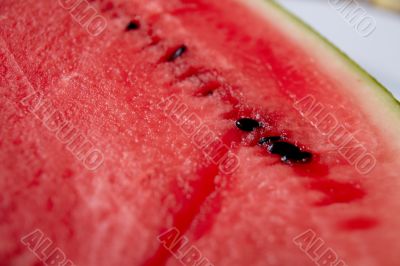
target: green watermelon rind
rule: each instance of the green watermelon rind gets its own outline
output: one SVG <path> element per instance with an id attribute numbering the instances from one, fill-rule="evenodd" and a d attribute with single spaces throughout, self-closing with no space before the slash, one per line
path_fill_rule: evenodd
<path id="1" fill-rule="evenodd" d="M 292 21 L 298 26 L 309 33 L 315 36 L 322 41 L 325 45 L 327 47 L 334 52 L 340 57 L 344 60 L 344 62 L 357 72 L 363 79 L 365 81 L 379 88 L 380 90 L 389 100 L 393 102 L 396 108 L 400 108 L 400 100 L 396 99 L 390 90 L 389 90 L 375 78 L 364 69 L 344 52 L 337 47 L 330 41 L 325 37 L 323 36 L 315 29 L 285 8 L 274 0 L 263 0 L 263 2 L 268 2 L 276 9 L 287 17 Z"/>

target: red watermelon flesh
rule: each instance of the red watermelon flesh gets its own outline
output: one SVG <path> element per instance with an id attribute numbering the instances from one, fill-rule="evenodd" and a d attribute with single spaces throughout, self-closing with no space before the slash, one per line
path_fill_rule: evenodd
<path id="1" fill-rule="evenodd" d="M 62 265 L 183 265 L 235 265 L 398 265 L 400 216 L 398 164 L 399 105 L 378 84 L 345 57 L 272 2 L 220 0 L 88 1 L 21 1 L 3 0 L 0 6 L 1 115 L 0 144 L 0 201 L 0 265 L 50 265 L 49 255 L 58 247 L 66 257 Z M 159 235 L 174 227 L 190 242 L 173 254 L 160 242 Z M 277 151 L 280 142 L 304 154 L 311 153 L 312 159 L 292 160 Z M 103 31 L 90 29 L 90 15 L 105 18 L 107 25 Z M 45 235 L 25 245 L 20 239 L 39 229 Z M 313 238 L 302 238 L 305 251 L 293 239 L 309 230 L 316 234 Z M 188 260 L 183 252 L 196 248 L 204 259 Z M 337 257 L 333 263 L 320 259 L 330 247 Z M 77 19 L 84 4 L 93 7 L 94 13 Z M 85 156 L 91 151 L 98 151 L 98 165 Z M 259 139 L 273 136 L 281 138 L 259 145 Z M 220 154 L 212 144 L 216 143 L 228 148 Z M 53 242 L 49 248 L 40 247 L 46 237 Z M 318 237 L 324 244 L 318 250 Z M 82 148 L 88 142 L 90 151 Z"/>

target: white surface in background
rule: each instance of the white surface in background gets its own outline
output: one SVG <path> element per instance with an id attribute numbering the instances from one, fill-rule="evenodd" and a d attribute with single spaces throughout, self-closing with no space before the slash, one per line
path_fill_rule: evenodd
<path id="1" fill-rule="evenodd" d="M 377 22 L 375 31 L 369 37 L 364 37 L 357 32 L 343 17 L 336 9 L 329 4 L 329 0 L 310 1 L 288 0 L 279 0 L 282 4 L 309 24 L 332 42 L 359 64 L 386 87 L 400 100 L 400 14 L 393 13 L 367 6 L 365 8 L 369 16 L 372 16 Z"/>

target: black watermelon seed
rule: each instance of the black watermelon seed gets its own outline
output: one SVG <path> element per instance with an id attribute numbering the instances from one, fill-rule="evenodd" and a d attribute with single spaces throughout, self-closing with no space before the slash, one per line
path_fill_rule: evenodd
<path id="1" fill-rule="evenodd" d="M 301 163 L 299 162 L 305 163 L 311 160 L 312 158 L 312 154 L 308 152 L 301 152 L 300 150 L 300 152 L 288 155 L 282 156 L 281 159 L 282 161 L 286 162 L 290 162 Z"/>
<path id="2" fill-rule="evenodd" d="M 135 21 L 130 21 L 126 27 L 126 31 L 136 30 L 140 28 L 140 26 L 139 22 Z"/>
<path id="3" fill-rule="evenodd" d="M 272 154 L 276 154 L 281 156 L 281 160 L 285 162 L 295 162 L 293 163 L 305 162 L 303 163 L 310 161 L 312 158 L 312 154 L 308 152 L 304 152 L 302 151 L 296 146 L 290 143 L 284 142 L 274 142 L 268 146 L 268 149 Z"/>
<path id="4" fill-rule="evenodd" d="M 257 121 L 253 119 L 249 118 L 242 118 L 236 121 L 236 125 L 240 130 L 250 132 L 254 130 L 259 127 L 260 127 L 260 123 Z"/>
<path id="5" fill-rule="evenodd" d="M 270 144 L 274 142 L 276 142 L 281 140 L 283 139 L 279 136 L 271 136 L 269 137 L 264 137 L 260 139 L 258 143 L 259 145 Z"/>
<path id="6" fill-rule="evenodd" d="M 277 154 L 281 156 L 293 156 L 298 153 L 301 152 L 299 148 L 296 146 L 290 143 L 284 142 L 275 142 L 268 146 L 268 150 L 273 154 Z"/>
<path id="7" fill-rule="evenodd" d="M 184 45 L 183 45 L 178 48 L 169 56 L 167 60 L 168 62 L 172 62 L 174 61 L 181 56 L 187 51 L 187 47 Z"/>

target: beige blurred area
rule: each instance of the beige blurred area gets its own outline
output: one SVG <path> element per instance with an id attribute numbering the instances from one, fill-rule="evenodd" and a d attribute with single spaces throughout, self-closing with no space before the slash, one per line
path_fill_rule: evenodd
<path id="1" fill-rule="evenodd" d="M 327 0 L 330 1 L 332 3 L 357 2 L 363 4 L 369 4 L 379 8 L 382 8 L 391 11 L 398 12 L 399 15 L 400 13 L 400 0 Z M 325 1 L 323 0 L 314 0 L 317 1 Z"/>
<path id="2" fill-rule="evenodd" d="M 335 2 L 343 2 L 341 1 L 353 2 L 366 3 L 374 5 L 378 7 L 383 8 L 394 11 L 400 12 L 400 0 L 330 0 L 328 1 Z M 317 0 L 320 1 L 322 0 Z"/>
<path id="3" fill-rule="evenodd" d="M 371 0 L 372 3 L 385 8 L 400 12 L 400 0 Z"/>

